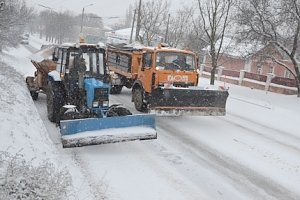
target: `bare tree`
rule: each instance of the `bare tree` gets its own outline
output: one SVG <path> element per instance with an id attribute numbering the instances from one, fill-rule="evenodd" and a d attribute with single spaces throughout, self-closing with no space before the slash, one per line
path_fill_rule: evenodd
<path id="1" fill-rule="evenodd" d="M 10 46 L 15 46 L 20 43 L 18 42 L 22 39 L 20 37 L 23 33 L 26 25 L 31 17 L 33 10 L 32 8 L 27 7 L 26 3 L 24 1 L 16 0 L 9 0 L 11 1 L 6 1 L 1 3 L 0 16 L 0 51 L 3 47 Z"/>
<path id="2" fill-rule="evenodd" d="M 198 22 L 203 29 L 204 33 L 205 33 L 205 37 L 198 35 L 208 43 L 210 48 L 209 51 L 211 59 L 212 64 L 212 68 L 210 82 L 211 85 L 214 85 L 214 81 L 215 77 L 216 69 L 218 65 L 218 60 L 220 56 L 220 52 L 222 47 L 226 29 L 229 23 L 229 14 L 231 7 L 232 9 L 233 0 L 197 0 L 200 13 L 200 17 Z"/>
<path id="3" fill-rule="evenodd" d="M 299 55 L 299 48 L 298 48 L 300 33 L 300 0 L 249 0 L 248 1 L 242 2 L 238 8 L 237 21 L 242 28 L 240 32 L 244 38 L 249 39 L 267 44 L 272 44 L 287 56 L 293 64 L 293 71 L 286 64 L 282 62 L 270 53 L 267 56 L 290 72 L 295 78 L 297 85 L 298 93 L 298 97 L 300 97 L 300 84 Z"/>
<path id="4" fill-rule="evenodd" d="M 184 7 L 180 9 L 179 9 L 173 17 L 171 16 L 169 24 L 169 29 L 165 37 L 167 38 L 167 41 L 171 46 L 176 47 L 180 44 L 183 45 L 184 39 L 186 37 L 187 37 L 189 32 L 188 31 L 191 26 L 192 22 L 192 18 L 194 10 L 194 8 L 192 7 Z M 168 28 L 168 23 L 167 26 Z"/>
<path id="5" fill-rule="evenodd" d="M 91 27 L 103 29 L 103 24 L 102 17 L 99 16 L 95 14 L 91 13 L 87 13 L 85 16 L 84 23 L 85 21 L 84 25 L 88 27 Z"/>
<path id="6" fill-rule="evenodd" d="M 135 10 L 134 9 L 132 5 L 130 4 L 128 9 L 126 10 L 126 14 L 124 23 L 124 27 L 128 28 L 131 27 L 134 15 Z"/>
<path id="7" fill-rule="evenodd" d="M 150 0 L 151 1 L 143 2 L 142 4 L 141 13 L 141 27 L 143 31 L 143 37 L 141 40 L 142 44 L 145 40 L 148 46 L 149 45 L 150 45 L 157 36 L 162 33 L 162 26 L 167 23 L 166 22 L 167 17 L 168 13 L 168 9 L 169 5 L 168 1 L 162 0 L 164 1 Z"/>
<path id="8" fill-rule="evenodd" d="M 48 41 L 60 43 L 67 41 L 74 40 L 75 36 L 71 33 L 75 33 L 75 26 L 76 24 L 75 17 L 68 12 L 60 13 L 53 11 L 47 11 L 49 10 L 41 12 L 39 16 L 41 20 L 39 26 L 41 27 L 41 31 L 45 34 L 47 42 Z"/>
<path id="9" fill-rule="evenodd" d="M 56 40 L 60 44 L 67 41 L 74 41 L 74 38 L 77 36 L 73 33 L 75 33 L 75 20 L 74 16 L 70 13 L 66 11 L 67 12 L 59 13 L 55 16 L 55 33 L 54 33 Z"/>

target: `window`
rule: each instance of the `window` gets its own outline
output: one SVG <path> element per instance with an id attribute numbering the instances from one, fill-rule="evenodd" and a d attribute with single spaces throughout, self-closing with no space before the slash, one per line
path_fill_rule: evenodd
<path id="1" fill-rule="evenodd" d="M 195 59 L 194 55 L 190 54 L 173 52 L 158 52 L 156 56 L 156 69 L 159 70 L 184 70 L 191 71 L 195 70 Z"/>
<path id="2" fill-rule="evenodd" d="M 148 53 L 145 53 L 143 56 L 143 68 L 147 67 L 151 67 L 152 63 L 152 54 Z"/>
<path id="3" fill-rule="evenodd" d="M 270 66 L 269 69 L 269 73 L 274 73 L 275 69 L 275 67 L 274 66 Z"/>
<path id="4" fill-rule="evenodd" d="M 286 70 L 285 70 L 284 74 L 284 78 L 290 78 L 291 76 L 291 75 L 290 71 Z"/>
<path id="5" fill-rule="evenodd" d="M 262 66 L 260 65 L 258 65 L 256 71 L 257 74 L 262 74 Z"/>

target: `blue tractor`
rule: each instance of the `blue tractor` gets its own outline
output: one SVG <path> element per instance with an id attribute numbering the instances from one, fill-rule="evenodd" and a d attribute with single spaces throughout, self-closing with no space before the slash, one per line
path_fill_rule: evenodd
<path id="1" fill-rule="evenodd" d="M 57 123 L 60 127 L 63 147 L 76 147 L 135 140 L 157 139 L 155 123 L 155 116 L 151 114 L 138 114 L 134 115 L 126 108 L 116 104 L 110 105 L 109 97 L 110 91 L 110 76 L 106 64 L 105 49 L 93 44 L 79 43 L 73 44 L 64 44 L 54 48 L 52 59 L 56 64 L 56 69 L 48 73 L 48 84 L 46 88 L 48 117 L 51 122 Z"/>

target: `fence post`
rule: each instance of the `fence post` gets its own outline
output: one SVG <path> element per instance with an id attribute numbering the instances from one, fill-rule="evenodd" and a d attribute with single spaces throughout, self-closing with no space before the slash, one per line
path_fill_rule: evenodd
<path id="1" fill-rule="evenodd" d="M 238 83 L 239 85 L 243 85 L 242 84 L 245 74 L 246 70 L 240 70 L 239 82 Z"/>
<path id="2" fill-rule="evenodd" d="M 201 64 L 200 67 L 200 73 L 199 71 L 200 76 L 202 76 L 205 66 L 205 64 Z"/>
<path id="3" fill-rule="evenodd" d="M 272 73 L 268 73 L 267 76 L 267 78 L 265 86 L 265 91 L 268 91 L 272 80 L 275 76 L 276 75 Z"/>
<path id="4" fill-rule="evenodd" d="M 222 74 L 224 67 L 223 66 L 219 66 L 218 69 L 218 74 L 217 81 L 220 81 L 221 79 Z"/>

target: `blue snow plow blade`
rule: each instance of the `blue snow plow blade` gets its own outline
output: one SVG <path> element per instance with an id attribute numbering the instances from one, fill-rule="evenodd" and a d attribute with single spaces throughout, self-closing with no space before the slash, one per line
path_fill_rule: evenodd
<path id="1" fill-rule="evenodd" d="M 61 132 L 62 138 L 62 143 L 64 148 L 103 144 L 120 142 L 136 140 L 141 140 L 156 139 L 157 135 L 155 121 L 155 114 L 139 114 L 137 115 L 131 115 L 114 117 L 100 118 L 91 118 L 68 120 L 64 120 L 60 121 Z"/>

